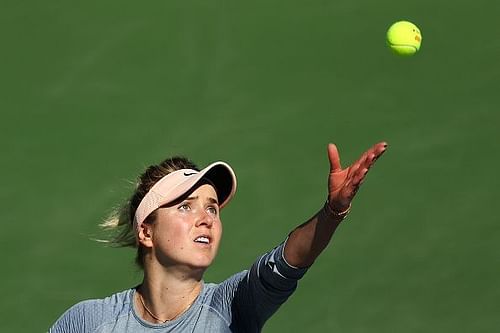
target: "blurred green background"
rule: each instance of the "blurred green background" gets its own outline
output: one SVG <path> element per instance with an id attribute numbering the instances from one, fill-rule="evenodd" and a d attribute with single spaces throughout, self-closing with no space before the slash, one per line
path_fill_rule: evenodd
<path id="1" fill-rule="evenodd" d="M 326 143 L 337 142 L 345 166 L 372 144 L 385 139 L 390 145 L 359 193 L 348 221 L 339 229 L 331 245 L 304 278 L 295 294 L 268 323 L 263 332 L 500 332 L 500 229 L 498 225 L 499 176 L 500 34 L 500 1 L 453 1 L 339 0 L 234 2 L 230 1 L 2 1 L 0 5 L 0 95 L 2 162 L 0 247 L 2 255 L 0 326 L 2 332 L 43 332 L 71 305 L 83 299 L 100 298 L 135 285 L 142 275 L 133 265 L 133 250 L 106 248 L 90 239 L 101 235 L 97 225 L 132 192 L 130 183 L 146 166 L 174 154 L 186 154 L 202 166 L 217 159 L 232 164 L 240 180 L 237 196 L 223 213 L 225 235 L 218 259 L 206 275 L 206 281 L 217 282 L 249 266 L 259 255 L 283 240 L 291 229 L 312 215 L 325 201 L 327 166 Z M 392 21 L 407 19 L 418 24 L 424 37 L 420 53 L 412 58 L 397 58 L 385 47 L 385 33 Z"/>

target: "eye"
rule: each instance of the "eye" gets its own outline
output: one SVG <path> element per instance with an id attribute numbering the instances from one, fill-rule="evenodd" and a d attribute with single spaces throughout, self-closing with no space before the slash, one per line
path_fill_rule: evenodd
<path id="1" fill-rule="evenodd" d="M 215 206 L 209 206 L 208 208 L 207 206 L 207 210 L 210 214 L 217 215 L 218 213 L 218 208 Z"/>
<path id="2" fill-rule="evenodd" d="M 183 203 L 179 205 L 178 208 L 180 210 L 185 211 L 190 209 L 191 208 L 189 204 L 187 203 Z"/>

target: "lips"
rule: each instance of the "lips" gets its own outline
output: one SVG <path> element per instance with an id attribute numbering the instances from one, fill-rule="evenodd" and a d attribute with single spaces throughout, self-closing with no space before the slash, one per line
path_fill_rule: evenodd
<path id="1" fill-rule="evenodd" d="M 207 235 L 199 235 L 201 236 L 197 236 L 194 240 L 195 243 L 204 244 L 209 245 L 211 241 L 210 237 Z"/>

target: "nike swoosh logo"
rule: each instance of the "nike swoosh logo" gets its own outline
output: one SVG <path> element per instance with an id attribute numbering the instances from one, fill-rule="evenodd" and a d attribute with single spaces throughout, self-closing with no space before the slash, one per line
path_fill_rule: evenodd
<path id="1" fill-rule="evenodd" d="M 188 176 L 196 174 L 196 172 L 184 172 L 184 176 Z"/>

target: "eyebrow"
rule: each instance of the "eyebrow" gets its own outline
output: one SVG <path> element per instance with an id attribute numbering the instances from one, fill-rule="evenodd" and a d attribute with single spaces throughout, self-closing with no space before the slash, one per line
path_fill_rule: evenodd
<path id="1" fill-rule="evenodd" d="M 191 201 L 195 200 L 199 198 L 199 196 L 190 196 L 183 200 Z M 218 204 L 218 200 L 212 197 L 209 197 L 208 200 L 211 204 L 212 203 Z"/>

